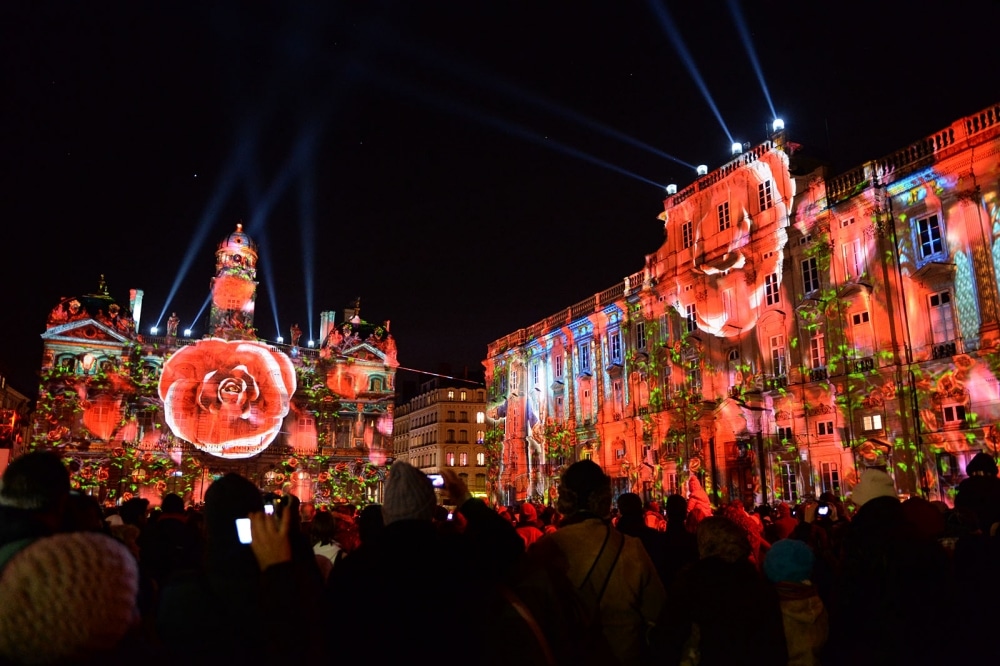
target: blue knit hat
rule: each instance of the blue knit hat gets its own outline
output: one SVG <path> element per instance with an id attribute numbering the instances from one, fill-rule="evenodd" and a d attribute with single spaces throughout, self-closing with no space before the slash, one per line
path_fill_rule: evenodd
<path id="1" fill-rule="evenodd" d="M 810 579 L 815 561 L 814 554 L 808 545 L 801 541 L 786 538 L 775 542 L 767 552 L 763 567 L 765 575 L 772 583 L 787 582 L 800 583 Z"/>

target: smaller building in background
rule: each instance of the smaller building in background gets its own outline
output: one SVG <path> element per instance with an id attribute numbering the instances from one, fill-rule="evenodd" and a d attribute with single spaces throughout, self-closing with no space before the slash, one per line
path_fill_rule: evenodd
<path id="1" fill-rule="evenodd" d="M 396 460 L 403 460 L 428 474 L 436 474 L 447 468 L 452 468 L 463 478 L 474 496 L 486 497 L 488 463 L 486 445 L 487 436 L 485 387 L 439 377 L 435 377 L 422 383 L 418 395 L 396 407 L 393 434 L 393 454 Z"/>

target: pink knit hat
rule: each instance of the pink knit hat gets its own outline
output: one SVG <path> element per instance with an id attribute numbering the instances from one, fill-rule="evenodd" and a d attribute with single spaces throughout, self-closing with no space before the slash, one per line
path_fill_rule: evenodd
<path id="1" fill-rule="evenodd" d="M 138 568 L 135 559 L 124 545 L 101 533 L 82 532 L 55 535 L 33 541 L 9 560 L 0 575 L 0 657 L 24 664 L 85 661 L 115 648 L 137 621 Z"/>

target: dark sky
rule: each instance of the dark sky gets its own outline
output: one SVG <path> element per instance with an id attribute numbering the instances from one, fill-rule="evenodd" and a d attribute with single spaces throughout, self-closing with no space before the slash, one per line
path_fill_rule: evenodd
<path id="1" fill-rule="evenodd" d="M 960 0 L 922 10 L 914 2 L 768 1 L 738 4 L 769 94 L 765 94 L 727 2 L 401 0 L 397 2 L 6 2 L 1 5 L 0 217 L 5 233 L 1 280 L 8 295 L 0 340 L 0 370 L 20 391 L 34 395 L 46 315 L 61 297 L 94 292 L 103 273 L 113 296 L 126 304 L 130 287 L 145 290 L 141 329 L 173 310 L 188 327 L 206 300 L 216 244 L 241 220 L 261 248 L 256 326 L 269 340 L 295 323 L 317 330 L 320 310 L 341 311 L 360 296 L 365 320 L 390 320 L 404 367 L 437 371 L 441 362 L 478 368 L 488 343 L 611 286 L 640 267 L 660 243 L 663 185 L 691 183 L 695 164 L 717 167 L 728 160 L 730 139 L 757 144 L 765 138 L 773 104 L 793 140 L 842 170 L 890 152 L 1000 100 L 995 31 L 1000 14 L 993 0 Z M 197 336 L 207 328 L 207 311 L 193 325 Z M 681 48 L 663 24 L 669 14 Z"/>

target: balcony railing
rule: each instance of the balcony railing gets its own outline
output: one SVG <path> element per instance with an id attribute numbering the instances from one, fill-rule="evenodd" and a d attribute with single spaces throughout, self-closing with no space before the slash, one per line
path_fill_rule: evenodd
<path id="1" fill-rule="evenodd" d="M 932 346 L 932 359 L 940 359 L 953 357 L 959 353 L 957 341 L 948 341 L 950 342 L 939 343 Z"/>
<path id="2" fill-rule="evenodd" d="M 875 361 L 874 357 L 863 357 L 865 358 L 852 359 L 850 362 L 850 367 L 852 372 L 857 373 L 869 372 L 875 369 Z"/>
<path id="3" fill-rule="evenodd" d="M 780 375 L 778 376 L 772 376 L 765 378 L 764 385 L 764 390 L 769 391 L 786 388 L 788 384 L 788 379 L 787 375 Z"/>
<path id="4" fill-rule="evenodd" d="M 810 369 L 809 373 L 809 377 L 810 381 L 823 381 L 828 379 L 828 370 L 824 367 L 819 368 L 814 368 Z"/>

